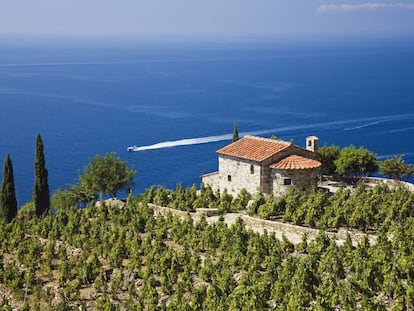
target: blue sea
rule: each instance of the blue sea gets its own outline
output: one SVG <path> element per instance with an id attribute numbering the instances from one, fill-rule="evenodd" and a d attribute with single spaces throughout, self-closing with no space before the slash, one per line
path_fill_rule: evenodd
<path id="1" fill-rule="evenodd" d="M 217 170 L 217 149 L 229 143 L 234 122 L 242 134 L 251 133 L 267 137 L 274 135 L 303 146 L 307 135 L 318 135 L 322 144 L 365 146 L 377 154 L 380 159 L 403 153 L 407 163 L 414 163 L 414 38 L 269 38 L 181 40 L 127 38 L 116 40 L 37 39 L 17 40 L 10 38 L 0 41 L 0 163 L 9 152 L 12 158 L 19 205 L 31 200 L 35 136 L 39 132 L 43 138 L 51 191 L 76 183 L 78 174 L 94 155 L 114 152 L 138 171 L 134 192 L 139 193 L 153 184 L 172 188 L 179 182 L 186 186 L 200 183 L 200 175 Z M 137 152 L 127 152 L 127 146 L 139 146 Z"/>

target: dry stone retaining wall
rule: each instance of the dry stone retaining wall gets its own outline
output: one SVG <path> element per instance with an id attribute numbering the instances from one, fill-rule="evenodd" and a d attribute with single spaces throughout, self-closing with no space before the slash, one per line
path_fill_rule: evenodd
<path id="1" fill-rule="evenodd" d="M 170 212 L 170 213 L 179 217 L 184 218 L 187 214 L 188 212 L 175 209 L 167 207 L 160 206 L 150 203 L 147 204 L 154 209 L 154 213 L 157 215 L 162 215 L 166 214 Z"/>
<path id="2" fill-rule="evenodd" d="M 187 211 L 183 211 L 172 208 L 160 206 L 150 203 L 147 204 L 152 207 L 154 209 L 154 213 L 157 215 L 162 215 L 166 214 L 170 212 L 172 214 L 181 218 L 182 218 L 186 217 L 188 212 Z M 220 215 L 218 209 L 214 208 L 200 208 L 196 210 L 195 214 L 194 212 L 190 213 L 193 217 L 199 217 L 203 214 L 207 217 L 211 217 Z"/>
<path id="3" fill-rule="evenodd" d="M 276 221 L 272 221 L 248 216 L 249 215 L 242 215 L 241 217 L 247 228 L 250 228 L 255 231 L 262 232 L 265 230 L 269 232 L 275 232 L 279 238 L 283 233 L 290 240 L 295 243 L 300 243 L 300 238 L 304 233 L 308 234 L 309 239 L 315 238 L 319 231 L 318 229 L 309 228 Z M 367 234 L 362 232 L 343 229 L 340 229 L 336 232 L 325 232 L 329 237 L 338 241 L 345 241 L 348 233 L 350 235 L 351 239 L 354 243 L 360 242 L 364 237 L 368 235 L 370 241 L 373 242 L 376 240 L 376 236 Z M 363 182 L 370 184 L 383 184 L 383 183 L 395 186 L 395 185 L 400 184 L 406 186 L 409 190 L 414 192 L 414 184 L 406 182 L 399 182 L 384 178 L 364 177 Z M 153 204 L 149 204 L 154 210 L 156 214 L 165 214 L 169 212 L 179 217 L 184 218 L 187 214 L 187 212 L 178 210 L 171 208 L 159 206 Z M 191 213 L 192 217 L 196 219 L 202 214 L 205 214 L 208 218 L 219 212 L 215 209 L 203 209 L 198 211 L 195 213 Z M 323 175 L 322 180 L 334 180 Z M 215 177 L 216 177 L 216 174 L 211 174 Z"/>
<path id="4" fill-rule="evenodd" d="M 299 243 L 302 235 L 307 232 L 309 240 L 311 240 L 315 238 L 319 231 L 318 229 L 309 228 L 275 221 L 266 220 L 245 215 L 240 216 L 248 228 L 258 232 L 263 232 L 264 230 L 275 233 L 279 239 L 283 233 L 292 243 Z M 351 231 L 343 229 L 339 229 L 338 232 L 325 232 L 331 238 L 340 241 L 345 241 L 348 233 L 350 234 L 351 240 L 355 243 L 357 243 L 363 239 L 366 235 L 365 233 Z M 163 215 L 169 213 L 169 212 L 178 217 L 182 218 L 186 217 L 188 212 L 178 210 L 149 203 L 148 205 L 152 207 L 156 215 Z M 215 217 L 203 210 L 195 213 L 190 213 L 192 217 L 196 220 L 204 213 L 207 217 Z M 371 242 L 376 240 L 376 235 L 368 235 Z M 217 209 L 211 209 L 210 213 L 217 215 Z M 225 215 L 225 221 L 227 223 Z"/>
<path id="5" fill-rule="evenodd" d="M 392 180 L 392 179 L 383 178 L 373 177 L 366 177 L 362 178 L 363 182 L 371 184 L 379 185 L 380 184 L 386 184 L 390 186 L 395 186 L 402 185 L 406 187 L 407 187 L 407 189 L 414 192 L 414 184 L 408 182 Z"/>
<path id="6" fill-rule="evenodd" d="M 293 234 L 302 236 L 303 234 L 307 233 L 309 239 L 314 239 L 320 230 L 312 228 L 304 227 L 276 221 L 266 220 L 249 216 L 247 215 L 240 216 L 244 222 L 246 226 L 259 231 L 277 232 L 288 236 Z M 367 234 L 360 232 L 355 232 L 344 229 L 339 229 L 338 232 L 325 232 L 331 238 L 337 240 L 345 241 L 348 233 L 350 236 L 352 241 L 357 243 L 363 239 Z M 370 241 L 375 241 L 376 236 L 368 234 Z"/>

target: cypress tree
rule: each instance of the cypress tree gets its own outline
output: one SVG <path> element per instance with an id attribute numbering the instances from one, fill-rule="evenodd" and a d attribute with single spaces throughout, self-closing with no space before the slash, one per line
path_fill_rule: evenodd
<path id="1" fill-rule="evenodd" d="M 235 122 L 233 130 L 233 135 L 232 142 L 237 142 L 235 141 L 239 140 L 239 135 L 237 127 L 237 125 Z"/>
<path id="2" fill-rule="evenodd" d="M 5 218 L 8 223 L 17 215 L 17 202 L 15 194 L 15 188 L 13 170 L 12 162 L 10 158 L 9 154 L 7 154 L 4 164 L 3 171 L 3 175 L 0 193 L 0 205 L 2 214 Z"/>
<path id="3" fill-rule="evenodd" d="M 50 202 L 48 180 L 48 173 L 45 167 L 45 159 L 42 140 L 40 134 L 38 134 L 36 140 L 34 171 L 35 176 L 34 181 L 33 197 L 33 201 L 37 217 L 43 217 L 48 211 L 50 207 Z"/>

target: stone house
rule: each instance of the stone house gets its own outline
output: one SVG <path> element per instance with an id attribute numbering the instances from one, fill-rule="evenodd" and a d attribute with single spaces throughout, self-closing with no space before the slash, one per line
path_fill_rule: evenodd
<path id="1" fill-rule="evenodd" d="M 202 181 L 205 185 L 209 185 L 215 190 L 220 189 L 220 191 L 226 189 L 229 194 L 236 195 L 244 188 L 250 193 L 254 195 L 260 190 L 265 194 L 270 194 L 279 195 L 294 187 L 301 190 L 308 190 L 317 186 L 318 176 L 318 170 L 321 164 L 317 159 L 318 143 L 319 139 L 315 136 L 306 137 L 306 148 L 299 147 L 290 142 L 283 141 L 247 135 L 239 140 L 218 150 L 218 171 L 213 173 L 207 174 L 202 176 Z"/>

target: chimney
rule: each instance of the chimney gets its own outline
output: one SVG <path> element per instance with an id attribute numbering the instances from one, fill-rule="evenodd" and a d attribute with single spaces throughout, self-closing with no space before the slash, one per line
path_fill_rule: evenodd
<path id="1" fill-rule="evenodd" d="M 315 153 L 318 153 L 319 138 L 316 136 L 310 136 L 306 138 L 306 149 Z"/>

